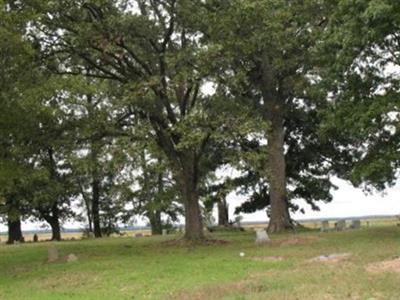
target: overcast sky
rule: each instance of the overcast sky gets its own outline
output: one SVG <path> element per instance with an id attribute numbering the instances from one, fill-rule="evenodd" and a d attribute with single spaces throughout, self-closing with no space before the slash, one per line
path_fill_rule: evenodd
<path id="1" fill-rule="evenodd" d="M 301 206 L 306 208 L 305 214 L 297 213 L 292 216 L 296 219 L 327 218 L 340 218 L 373 215 L 400 215 L 400 183 L 389 189 L 384 193 L 376 193 L 372 195 L 366 195 L 361 189 L 357 189 L 342 180 L 335 179 L 334 182 L 340 189 L 333 191 L 333 202 L 320 205 L 321 211 L 312 211 L 307 204 Z M 246 199 L 230 193 L 228 197 L 230 219 L 233 218 L 233 212 L 236 206 L 237 206 Z M 265 211 L 261 211 L 251 214 L 243 214 L 243 221 L 264 221 L 267 219 Z M 27 222 L 22 225 L 23 230 L 27 230 L 40 229 L 40 224 L 35 224 Z M 84 227 L 84 224 L 74 223 L 67 223 L 64 227 L 73 228 Z M 0 225 L 0 231 L 6 231 L 7 229 L 4 225 Z M 143 225 L 144 221 L 140 221 L 138 225 Z"/>

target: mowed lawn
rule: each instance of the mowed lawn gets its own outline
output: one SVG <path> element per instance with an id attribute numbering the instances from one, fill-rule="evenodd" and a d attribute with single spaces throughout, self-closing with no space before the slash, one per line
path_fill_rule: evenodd
<path id="1" fill-rule="evenodd" d="M 130 237 L 112 238 L 97 240 L 69 241 L 58 243 L 45 242 L 34 244 L 0 246 L 0 299 L 10 300 L 15 299 L 177 299 L 394 299 L 400 299 L 400 272 L 400 267 L 394 263 L 400 254 L 400 226 L 381 226 L 352 231 L 323 233 L 312 231 L 290 234 L 273 235 L 271 245 L 259 246 L 254 245 L 254 232 L 250 231 L 239 233 L 221 233 L 210 235 L 211 239 L 227 241 L 226 243 L 218 242 L 208 245 L 195 246 L 174 242 L 180 236 L 134 238 Z M 46 263 L 47 250 L 50 245 L 56 245 L 61 255 L 75 254 L 80 259 L 76 262 Z M 330 262 L 313 261 L 314 256 L 349 253 L 350 257 L 342 261 Z M 370 263 L 392 261 L 391 269 L 369 269 Z"/>

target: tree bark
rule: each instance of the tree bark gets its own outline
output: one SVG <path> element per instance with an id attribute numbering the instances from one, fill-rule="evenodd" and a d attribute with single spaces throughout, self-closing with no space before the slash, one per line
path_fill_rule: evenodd
<path id="1" fill-rule="evenodd" d="M 94 235 L 97 239 L 98 238 L 102 237 L 100 222 L 99 203 L 100 193 L 99 189 L 100 189 L 99 185 L 99 181 L 95 178 L 92 183 L 92 206 L 93 226 Z"/>
<path id="2" fill-rule="evenodd" d="M 228 226 L 229 224 L 229 219 L 228 208 L 225 197 L 222 200 L 221 198 L 217 204 L 218 210 L 218 225 L 221 226 Z"/>
<path id="3" fill-rule="evenodd" d="M 190 240 L 200 240 L 204 239 L 204 235 L 202 219 L 199 202 L 198 181 L 199 172 L 198 167 L 198 162 L 201 156 L 202 148 L 200 151 L 188 150 L 184 152 L 182 151 L 177 151 L 176 146 L 179 142 L 179 138 L 168 133 L 165 129 L 163 124 L 158 123 L 158 119 L 154 118 L 152 120 L 152 124 L 157 134 L 157 142 L 170 161 L 174 171 L 174 176 L 179 186 L 180 191 L 185 210 L 185 239 Z M 208 137 L 203 142 L 203 146 L 206 144 Z"/>
<path id="4" fill-rule="evenodd" d="M 46 218 L 46 222 L 50 225 L 52 232 L 52 236 L 51 240 L 54 241 L 61 241 L 61 227 L 58 218 L 50 217 L 48 218 Z"/>
<path id="5" fill-rule="evenodd" d="M 91 202 L 88 195 L 86 193 L 81 182 L 78 182 L 80 190 L 84 203 L 86 209 L 86 213 L 88 222 L 88 229 L 90 233 L 93 233 L 93 226 L 91 208 Z"/>
<path id="6" fill-rule="evenodd" d="M 60 224 L 58 219 L 54 219 L 50 224 L 52 231 L 52 236 L 51 240 L 54 241 L 61 241 L 61 229 Z"/>
<path id="7" fill-rule="evenodd" d="M 269 185 L 269 190 L 271 210 L 270 219 L 268 229 L 270 233 L 282 231 L 293 227 L 289 213 L 286 195 L 286 164 L 284 150 L 284 141 L 285 135 L 283 113 L 283 105 L 274 101 L 267 101 L 266 103 L 268 120 L 270 125 L 267 134 L 268 145 L 267 174 Z"/>
<path id="8" fill-rule="evenodd" d="M 59 219 L 60 213 L 58 206 L 58 199 L 56 199 L 49 208 L 39 209 L 42 216 L 51 227 L 52 232 L 52 236 L 51 241 L 61 241 L 61 228 Z M 54 150 L 50 147 L 47 149 L 49 161 L 49 168 L 51 176 L 56 181 L 60 182 L 60 177 L 57 171 L 57 164 L 54 155 Z"/>
<path id="9" fill-rule="evenodd" d="M 155 212 L 151 212 L 151 214 L 149 217 L 149 219 L 151 227 L 151 231 L 152 235 L 158 235 L 162 234 L 162 227 L 161 212 L 158 210 L 153 211 Z"/>
<path id="10" fill-rule="evenodd" d="M 186 187 L 184 202 L 185 202 L 185 238 L 189 240 L 199 240 L 204 239 L 203 227 L 200 209 L 199 202 L 198 192 L 190 187 Z"/>
<path id="11" fill-rule="evenodd" d="M 92 180 L 91 184 L 92 190 L 92 199 L 91 208 L 93 227 L 93 231 L 95 238 L 101 238 L 102 236 L 101 228 L 100 223 L 100 188 L 101 182 L 99 161 L 99 157 L 101 146 L 101 139 L 95 137 L 95 134 L 93 134 L 90 139 L 90 150 L 91 174 Z M 94 116 L 95 105 L 93 105 L 93 95 L 89 94 L 87 96 L 88 108 L 87 106 L 89 117 L 91 121 Z"/>
<path id="12" fill-rule="evenodd" d="M 90 206 L 87 206 L 87 212 L 88 224 L 88 228 L 89 232 L 93 233 L 93 223 L 91 215 Z"/>
<path id="13" fill-rule="evenodd" d="M 267 142 L 268 156 L 266 169 L 269 186 L 270 206 L 271 215 L 268 227 L 268 232 L 279 232 L 292 227 L 292 223 L 289 213 L 286 195 L 286 165 L 284 149 L 285 134 L 284 123 L 286 97 L 282 91 L 277 74 L 275 74 L 272 67 L 267 53 L 264 53 L 260 62 L 259 69 L 259 85 L 262 93 L 264 106 L 264 117 L 270 126 L 266 132 Z"/>
<path id="14" fill-rule="evenodd" d="M 43 217 L 50 226 L 52 231 L 52 236 L 51 240 L 54 241 L 61 241 L 61 228 L 59 218 L 59 212 L 58 207 L 56 202 L 52 206 L 51 211 L 51 215 L 49 214 L 44 214 Z"/>
<path id="15" fill-rule="evenodd" d="M 185 210 L 185 239 L 190 240 L 200 240 L 204 239 L 204 234 L 203 225 L 200 207 L 199 202 L 199 198 L 196 168 L 196 164 L 194 160 L 189 160 L 189 163 L 186 163 L 181 171 L 180 182 L 181 182 L 180 186 L 184 204 Z"/>
<path id="16" fill-rule="evenodd" d="M 22 233 L 21 226 L 21 222 L 19 218 L 17 219 L 13 218 L 15 219 L 9 217 L 8 220 L 8 239 L 7 244 L 14 244 L 14 242 L 23 242 L 24 240 Z"/>

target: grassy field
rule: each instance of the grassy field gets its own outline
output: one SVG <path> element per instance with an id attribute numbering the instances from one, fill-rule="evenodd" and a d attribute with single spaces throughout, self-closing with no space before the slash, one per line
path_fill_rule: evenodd
<path id="1" fill-rule="evenodd" d="M 210 235 L 213 239 L 222 240 L 209 245 L 193 246 L 174 241 L 180 236 L 134 238 L 130 237 L 109 238 L 98 240 L 66 241 L 59 243 L 43 243 L 8 246 L 0 245 L 0 299 L 8 300 L 17 299 L 204 299 L 391 299 L 400 299 L 400 242 L 400 228 L 388 222 L 354 231 L 320 233 L 311 231 L 289 234 L 273 235 L 270 245 L 258 246 L 254 245 L 254 232 L 249 230 L 241 233 L 221 233 Z M 61 255 L 75 254 L 80 259 L 76 262 L 46 263 L 47 250 L 50 245 L 56 245 Z M 314 262 L 313 258 L 334 253 L 351 255 L 341 260 Z M 245 257 L 239 256 L 242 251 Z"/>

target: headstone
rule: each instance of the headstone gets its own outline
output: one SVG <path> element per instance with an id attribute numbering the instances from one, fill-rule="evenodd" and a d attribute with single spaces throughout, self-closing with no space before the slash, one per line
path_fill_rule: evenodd
<path id="1" fill-rule="evenodd" d="M 265 229 L 261 229 L 256 231 L 256 244 L 262 244 L 270 242 L 270 239 Z"/>
<path id="2" fill-rule="evenodd" d="M 367 221 L 367 227 L 370 227 L 370 223 L 371 222 Z"/>
<path id="3" fill-rule="evenodd" d="M 74 262 L 78 260 L 78 257 L 74 254 L 69 254 L 68 256 L 67 254 L 66 261 L 67 262 Z"/>
<path id="4" fill-rule="evenodd" d="M 351 228 L 354 229 L 360 229 L 361 227 L 361 221 L 359 220 L 353 220 L 352 223 Z"/>
<path id="5" fill-rule="evenodd" d="M 338 231 L 342 231 L 346 229 L 346 220 L 339 220 L 338 222 L 337 220 L 335 227 L 336 225 L 336 230 Z"/>
<path id="6" fill-rule="evenodd" d="M 59 259 L 58 251 L 56 247 L 52 246 L 48 248 L 48 260 L 46 261 L 50 262 L 48 263 L 55 262 Z"/>
<path id="7" fill-rule="evenodd" d="M 162 229 L 162 235 L 165 236 L 168 234 L 167 229 Z"/>
<path id="8" fill-rule="evenodd" d="M 135 236 L 136 238 L 140 238 L 144 236 L 143 235 L 142 233 L 136 233 Z"/>
<path id="9" fill-rule="evenodd" d="M 34 243 L 38 242 L 39 238 L 38 240 L 38 235 L 36 234 L 34 234 L 33 238 L 33 242 L 36 242 Z"/>
<path id="10" fill-rule="evenodd" d="M 325 221 L 327 220 L 321 222 L 321 232 L 324 232 L 329 231 L 329 221 Z"/>

